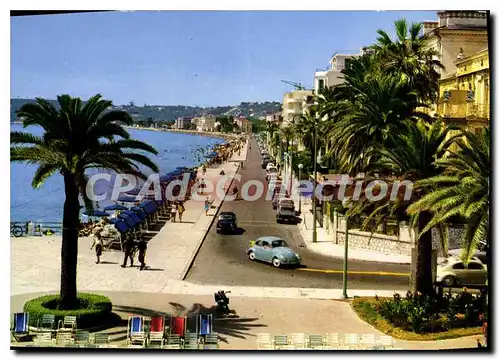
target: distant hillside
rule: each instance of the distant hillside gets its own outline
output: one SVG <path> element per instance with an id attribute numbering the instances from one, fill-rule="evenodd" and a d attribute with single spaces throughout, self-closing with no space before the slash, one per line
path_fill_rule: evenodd
<path id="1" fill-rule="evenodd" d="M 237 116 L 241 115 L 247 117 L 258 117 L 281 110 L 281 103 L 277 102 L 268 102 L 260 103 L 243 102 L 236 106 L 229 106 L 207 107 L 208 108 L 177 105 L 178 106 L 150 105 L 138 106 L 132 103 L 125 105 L 114 106 L 116 108 L 126 110 L 137 120 L 144 120 L 151 118 L 155 121 L 169 121 L 177 119 L 178 117 L 193 116 L 199 116 L 208 114 L 217 115 L 228 115 Z M 34 99 L 21 99 L 11 99 L 11 121 L 15 121 L 16 117 L 15 113 L 21 106 L 27 103 L 34 102 Z M 48 100 L 56 105 L 58 103 L 54 100 Z"/>

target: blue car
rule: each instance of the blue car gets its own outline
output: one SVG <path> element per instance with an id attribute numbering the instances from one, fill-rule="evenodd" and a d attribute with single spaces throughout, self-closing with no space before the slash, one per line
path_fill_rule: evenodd
<path id="1" fill-rule="evenodd" d="M 287 243 L 281 238 L 273 236 L 266 236 L 250 242 L 250 247 L 247 251 L 247 255 L 251 261 L 258 260 L 270 263 L 275 267 L 278 268 L 282 265 L 300 265 L 300 256 L 288 247 Z"/>

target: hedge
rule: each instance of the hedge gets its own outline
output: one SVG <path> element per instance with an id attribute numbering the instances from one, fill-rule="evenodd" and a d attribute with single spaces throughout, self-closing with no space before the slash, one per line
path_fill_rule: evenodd
<path id="1" fill-rule="evenodd" d="M 63 320 L 64 316 L 77 316 L 77 327 L 80 329 L 86 329 L 101 325 L 109 321 L 112 311 L 112 304 L 108 297 L 96 294 L 86 293 L 78 293 L 79 308 L 72 310 L 58 310 L 59 295 L 47 295 L 27 301 L 24 306 L 24 312 L 29 312 L 29 325 L 36 327 L 41 319 L 43 315 L 55 315 L 55 326 L 57 326 L 59 320 Z"/>

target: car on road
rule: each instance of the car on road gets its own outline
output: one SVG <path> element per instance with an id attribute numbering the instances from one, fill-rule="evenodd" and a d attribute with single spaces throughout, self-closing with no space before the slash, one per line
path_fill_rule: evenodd
<path id="1" fill-rule="evenodd" d="M 486 254 L 488 249 L 488 245 L 485 241 L 481 241 L 479 247 L 472 256 L 478 258 L 483 264 L 487 265 L 487 258 Z M 463 249 L 455 249 L 453 250 L 449 250 L 448 254 L 451 256 L 459 258 L 461 257 Z"/>
<path id="2" fill-rule="evenodd" d="M 436 274 L 436 282 L 448 286 L 479 285 L 485 285 L 488 277 L 487 267 L 478 258 L 472 257 L 466 265 L 460 258 L 446 258 L 445 260 L 438 264 Z"/>
<path id="3" fill-rule="evenodd" d="M 275 167 L 275 165 L 271 162 L 267 164 L 266 167 L 266 171 L 269 171 L 270 169 Z"/>
<path id="4" fill-rule="evenodd" d="M 259 237 L 256 241 L 250 242 L 250 247 L 247 251 L 247 255 L 251 261 L 258 260 L 270 263 L 275 267 L 278 268 L 283 265 L 300 265 L 300 256 L 288 247 L 287 243 L 281 238 L 273 236 Z"/>
<path id="5" fill-rule="evenodd" d="M 279 204 L 277 209 L 276 218 L 277 223 L 284 223 L 282 222 L 291 223 L 296 223 L 297 221 L 295 209 L 293 205 L 294 204 L 285 203 L 283 204 Z"/>
<path id="6" fill-rule="evenodd" d="M 286 204 L 290 206 L 294 207 L 294 202 L 285 194 L 277 193 L 273 198 L 272 204 L 273 206 L 273 210 L 277 210 L 279 205 L 283 205 Z"/>
<path id="7" fill-rule="evenodd" d="M 221 234 L 222 233 L 234 233 L 237 229 L 236 217 L 235 213 L 231 212 L 221 212 L 219 215 L 217 223 L 216 228 L 217 233 Z"/>

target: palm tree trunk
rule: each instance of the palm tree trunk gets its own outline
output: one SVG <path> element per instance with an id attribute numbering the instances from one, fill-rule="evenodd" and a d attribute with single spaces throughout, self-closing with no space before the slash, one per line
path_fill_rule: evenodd
<path id="1" fill-rule="evenodd" d="M 423 294 L 431 294 L 433 291 L 432 266 L 432 231 L 428 231 L 420 237 L 417 244 L 417 249 L 416 274 L 415 279 L 413 292 L 419 292 Z M 432 215 L 428 212 L 420 213 L 418 224 L 418 231 L 421 232 L 432 219 Z"/>
<path id="2" fill-rule="evenodd" d="M 78 232 L 79 212 L 80 208 L 78 195 L 79 196 L 78 188 L 76 184 L 76 178 L 74 174 L 64 173 L 65 193 L 65 199 L 63 217 L 62 246 L 61 247 L 61 270 L 60 293 L 60 307 L 64 309 L 71 309 L 76 307 L 77 301 L 77 266 L 78 244 Z"/>

